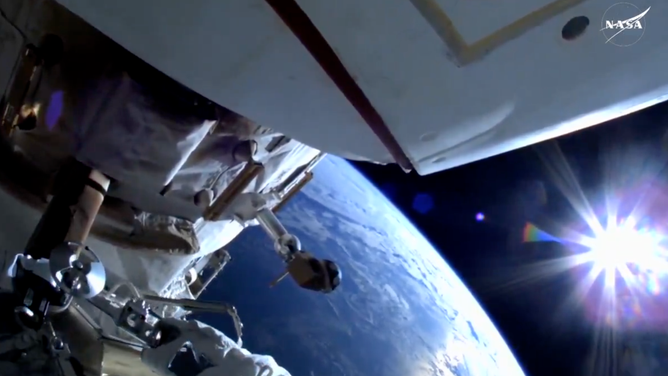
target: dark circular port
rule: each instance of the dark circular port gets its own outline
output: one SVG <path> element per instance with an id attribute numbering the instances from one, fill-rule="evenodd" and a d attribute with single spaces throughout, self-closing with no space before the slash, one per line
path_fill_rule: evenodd
<path id="1" fill-rule="evenodd" d="M 590 20 L 585 16 L 576 16 L 578 17 L 571 18 L 564 26 L 561 33 L 564 40 L 571 41 L 576 39 L 582 35 L 590 24 Z"/>

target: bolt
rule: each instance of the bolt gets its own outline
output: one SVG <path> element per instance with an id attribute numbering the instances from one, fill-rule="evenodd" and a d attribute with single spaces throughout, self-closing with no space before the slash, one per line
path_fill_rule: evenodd
<path id="1" fill-rule="evenodd" d="M 61 350 L 64 348 L 64 344 L 62 340 L 61 339 L 56 337 L 53 341 L 53 348 L 56 350 Z"/>

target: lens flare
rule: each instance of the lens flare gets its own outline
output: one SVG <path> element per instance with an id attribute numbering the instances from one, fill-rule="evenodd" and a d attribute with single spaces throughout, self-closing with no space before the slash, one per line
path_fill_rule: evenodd
<path id="1" fill-rule="evenodd" d="M 536 226 L 530 223 L 527 223 L 524 228 L 522 232 L 522 240 L 524 243 L 539 242 L 549 242 L 553 241 L 560 242 L 562 241 L 560 239 L 540 229 Z"/>
<path id="2" fill-rule="evenodd" d="M 637 229 L 633 220 L 628 219 L 620 224 L 616 224 L 614 220 L 609 220 L 605 231 L 594 239 L 589 252 L 589 256 L 595 267 L 609 273 L 627 271 L 630 267 L 634 269 L 653 270 L 665 269 L 665 251 L 661 244 L 663 240 L 659 234 L 648 229 Z"/>
<path id="3" fill-rule="evenodd" d="M 618 329 L 645 326 L 650 325 L 654 326 L 668 324 L 668 316 L 661 307 L 668 303 L 668 296 L 664 296 L 662 287 L 668 282 L 668 251 L 666 247 L 666 236 L 650 226 L 640 226 L 631 218 L 618 220 L 612 215 L 607 217 L 607 225 L 601 227 L 594 237 L 581 234 L 568 237 L 556 237 L 531 224 L 525 226 L 523 233 L 523 242 L 559 242 L 564 243 L 575 251 L 571 256 L 557 260 L 559 264 L 553 264 L 552 272 L 556 272 L 567 269 L 578 269 L 582 266 L 586 266 L 584 274 L 578 274 L 578 296 L 573 297 L 573 301 L 583 303 L 588 316 L 595 321 Z"/>
<path id="4" fill-rule="evenodd" d="M 550 200 L 555 214 L 567 221 L 539 217 L 551 231 L 547 234 L 531 224 L 524 228 L 524 242 L 560 240 L 565 256 L 536 262 L 524 269 L 534 274 L 523 278 L 530 281 L 551 275 L 569 278 L 574 284 L 569 295 L 553 316 L 573 315 L 579 319 L 582 312 L 586 317 L 585 323 L 593 329 L 589 360 L 591 368 L 587 373 L 601 375 L 620 374 L 620 367 L 635 375 L 648 364 L 629 360 L 627 356 L 619 357 L 619 350 L 628 343 L 642 338 L 656 340 L 665 337 L 668 326 L 668 205 L 668 164 L 657 150 L 657 141 L 649 137 L 627 143 L 628 134 L 624 133 L 624 137 L 601 137 L 597 158 L 584 160 L 591 154 L 565 156 L 557 142 L 546 143 L 535 148 L 559 196 Z M 582 169 L 578 172 L 572 169 L 569 160 L 581 162 Z M 581 181 L 587 182 L 584 190 Z"/>
<path id="5" fill-rule="evenodd" d="M 546 232 L 531 224 L 524 227 L 523 242 L 557 241 L 563 244 L 568 256 L 551 260 L 541 265 L 539 271 L 543 276 L 568 271 L 577 284 L 563 308 L 565 313 L 574 308 L 579 311 L 583 309 L 589 321 L 597 327 L 607 327 L 616 330 L 655 331 L 668 327 L 668 290 L 668 237 L 668 188 L 659 173 L 663 168 L 661 163 L 653 164 L 650 154 L 642 164 L 639 154 L 631 154 L 624 158 L 616 154 L 601 159 L 605 162 L 605 183 L 600 185 L 597 191 L 591 190 L 587 194 L 583 191 L 575 174 L 558 147 L 554 146 L 539 154 L 552 176 L 552 180 L 578 217 L 576 221 L 559 225 L 549 223 L 553 233 Z"/>

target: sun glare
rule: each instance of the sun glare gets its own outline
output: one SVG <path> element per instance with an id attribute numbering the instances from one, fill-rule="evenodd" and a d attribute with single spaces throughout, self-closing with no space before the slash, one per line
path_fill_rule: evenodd
<path id="1" fill-rule="evenodd" d="M 645 269 L 654 269 L 662 264 L 661 256 L 664 252 L 661 246 L 661 237 L 657 234 L 648 230 L 637 230 L 632 220 L 628 220 L 618 225 L 614 221 L 610 221 L 604 232 L 595 237 L 589 251 L 591 259 L 595 266 L 607 271 L 611 271 L 628 269 L 629 264 Z"/>
<path id="2" fill-rule="evenodd" d="M 622 330 L 658 330 L 668 325 L 668 312 L 664 309 L 668 302 L 668 290 L 663 287 L 668 285 L 668 189 L 651 176 L 632 175 L 637 169 L 620 167 L 610 170 L 620 174 L 617 180 L 625 183 L 605 185 L 594 197 L 596 205 L 591 204 L 565 159 L 557 147 L 549 157 L 541 157 L 554 177 L 554 181 L 579 217 L 577 222 L 565 223 L 561 226 L 550 225 L 554 232 L 548 233 L 533 224 L 524 227 L 523 242 L 561 242 L 569 252 L 568 256 L 552 260 L 537 266 L 535 272 L 543 276 L 559 273 L 568 270 L 570 275 L 577 280 L 577 285 L 565 305 L 564 313 L 578 306 L 594 324 Z"/>

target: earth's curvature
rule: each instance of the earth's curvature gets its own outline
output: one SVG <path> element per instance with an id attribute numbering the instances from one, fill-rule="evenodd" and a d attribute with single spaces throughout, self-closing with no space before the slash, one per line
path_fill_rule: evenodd
<path id="1" fill-rule="evenodd" d="M 325 295 L 301 289 L 288 278 L 272 289 L 268 284 L 283 271 L 279 258 L 273 252 L 271 243 L 259 228 L 248 229 L 229 247 L 233 260 L 201 298 L 207 300 L 226 300 L 236 305 L 245 324 L 244 345 L 252 352 L 271 355 L 294 376 L 424 376 L 428 375 L 489 376 L 522 376 L 523 372 L 506 344 L 486 314 L 458 277 L 433 247 L 397 209 L 364 177 L 348 163 L 329 156 L 316 169 L 314 179 L 279 215 L 286 227 L 300 238 L 303 247 L 319 257 L 335 260 L 343 271 L 343 283 L 335 292 Z M 207 315 L 199 318 L 231 334 L 231 326 L 219 316 Z"/>

